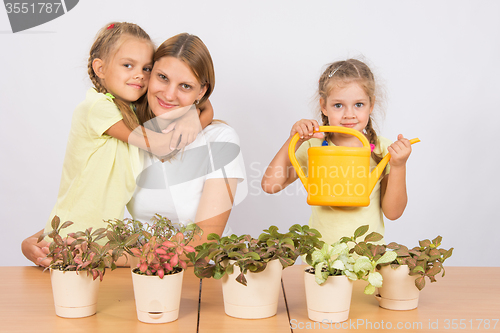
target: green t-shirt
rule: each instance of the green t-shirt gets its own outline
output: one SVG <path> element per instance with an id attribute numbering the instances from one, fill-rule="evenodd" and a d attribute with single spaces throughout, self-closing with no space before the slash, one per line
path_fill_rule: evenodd
<path id="1" fill-rule="evenodd" d="M 119 140 L 104 133 L 113 125 L 124 118 L 110 97 L 97 92 L 93 89 L 89 89 L 83 102 L 77 106 L 74 112 L 68 140 L 57 201 L 44 230 L 51 231 L 51 219 L 57 214 L 62 222 L 71 221 L 75 223 L 71 226 L 62 230 L 64 235 L 69 232 L 82 231 L 92 226 L 93 230 L 107 225 L 102 220 L 123 218 L 125 206 L 132 196 L 136 185 L 135 180 L 142 168 L 138 148 Z"/>
<path id="2" fill-rule="evenodd" d="M 369 232 L 377 232 L 384 235 L 384 230 L 383 213 L 381 208 L 380 191 L 380 187 L 381 179 L 379 179 L 370 195 L 370 205 L 366 207 L 347 207 L 325 206 L 311 206 L 312 212 L 309 222 L 310 227 L 314 228 L 321 232 L 322 236 L 322 240 L 328 244 L 332 244 L 345 236 L 349 237 L 353 235 L 355 230 L 362 225 L 369 225 Z M 296 158 L 307 176 L 308 168 L 308 157 L 307 152 L 308 148 L 322 145 L 323 140 L 313 138 L 303 143 L 296 152 Z M 374 152 L 385 156 L 388 152 L 387 148 L 392 142 L 386 138 L 379 136 Z M 376 166 L 375 161 L 370 157 L 370 172 Z M 389 165 L 387 165 L 385 173 L 389 174 Z M 328 145 L 334 145 L 330 141 Z"/>

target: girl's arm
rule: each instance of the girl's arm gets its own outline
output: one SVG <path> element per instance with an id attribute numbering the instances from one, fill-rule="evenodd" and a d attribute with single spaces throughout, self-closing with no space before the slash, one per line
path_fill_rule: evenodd
<path id="1" fill-rule="evenodd" d="M 170 146 L 170 141 L 173 133 L 158 133 L 147 129 L 142 126 L 138 126 L 133 132 L 126 126 L 123 120 L 120 120 L 109 128 L 109 129 L 104 133 L 122 141 L 133 145 L 150 152 L 158 156 L 165 156 L 174 150 Z"/>
<path id="2" fill-rule="evenodd" d="M 212 106 L 210 100 L 208 100 L 200 107 L 199 111 L 200 111 L 199 117 L 201 125 L 203 129 L 207 127 L 210 123 L 212 123 L 214 115 L 214 111 Z"/>
<path id="3" fill-rule="evenodd" d="M 313 133 L 314 130 L 319 130 L 319 126 L 316 120 L 312 120 L 302 119 L 294 124 L 290 133 L 290 136 L 278 152 L 269 165 L 263 177 L 261 184 L 262 188 L 266 193 L 273 194 L 282 190 L 295 181 L 298 177 L 290 161 L 288 154 L 288 148 L 291 140 L 295 133 L 299 133 L 300 137 L 296 145 L 295 150 L 297 150 L 303 142 L 315 137 L 320 138 L 324 137 L 322 133 Z"/>
<path id="4" fill-rule="evenodd" d="M 215 233 L 221 235 L 225 227 L 231 211 L 237 186 L 237 179 L 233 178 L 219 178 L 215 179 L 208 179 L 205 183 L 195 219 L 196 224 L 204 230 L 201 239 L 194 239 L 191 245 L 196 246 L 201 244 L 207 241 L 207 236 L 211 233 Z"/>
<path id="5" fill-rule="evenodd" d="M 199 109 L 192 108 L 184 115 L 173 122 L 162 132 L 167 133 L 172 130 L 171 149 L 181 149 L 193 142 L 201 131 L 212 122 L 214 113 L 212 106 L 208 99 Z"/>
<path id="6" fill-rule="evenodd" d="M 406 177 L 406 163 L 411 153 L 411 145 L 408 139 L 406 139 L 400 134 L 397 141 L 390 145 L 388 148 L 391 158 L 389 161 L 390 167 L 390 172 L 382 181 L 381 187 L 382 205 L 383 214 L 390 220 L 396 220 L 402 215 L 405 209 L 407 202 Z"/>

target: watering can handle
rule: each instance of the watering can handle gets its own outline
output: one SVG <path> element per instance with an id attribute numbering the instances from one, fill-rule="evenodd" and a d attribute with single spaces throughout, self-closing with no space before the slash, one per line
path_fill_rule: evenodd
<path id="1" fill-rule="evenodd" d="M 359 139 L 365 148 L 371 148 L 368 141 L 364 134 L 356 130 L 339 126 L 320 126 L 318 131 L 313 132 L 333 132 L 353 135 Z M 295 147 L 300 137 L 298 133 L 296 133 L 290 142 L 288 152 L 290 161 L 295 169 L 305 188 L 307 188 L 307 178 L 304 173 L 297 160 L 295 154 Z"/>

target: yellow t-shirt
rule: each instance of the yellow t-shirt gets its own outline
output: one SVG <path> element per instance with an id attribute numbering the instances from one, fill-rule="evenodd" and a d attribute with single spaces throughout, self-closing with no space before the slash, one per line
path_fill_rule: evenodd
<path id="1" fill-rule="evenodd" d="M 52 218 L 56 215 L 61 219 L 61 223 L 67 221 L 73 221 L 73 225 L 62 230 L 64 236 L 70 232 L 83 231 L 90 227 L 94 229 L 107 226 L 102 220 L 123 218 L 125 206 L 132 196 L 136 186 L 135 180 L 142 168 L 138 148 L 121 141 L 104 133 L 114 124 L 123 119 L 121 114 L 111 98 L 97 92 L 93 89 L 89 89 L 83 102 L 77 106 L 74 112 L 63 167 L 59 191 L 56 204 L 45 227 L 45 231 L 50 231 Z"/>
<path id="2" fill-rule="evenodd" d="M 384 230 L 383 213 L 381 208 L 380 193 L 380 187 L 381 179 L 379 179 L 370 195 L 370 204 L 366 207 L 348 207 L 326 206 L 311 206 L 312 212 L 309 222 L 309 226 L 318 230 L 322 235 L 322 240 L 328 244 L 332 244 L 345 236 L 349 237 L 353 236 L 355 230 L 362 225 L 369 225 L 369 229 L 366 235 L 374 231 L 384 235 Z M 313 138 L 303 143 L 296 152 L 297 160 L 307 176 L 308 166 L 308 161 L 307 150 L 311 147 L 321 146 L 323 140 Z M 374 152 L 385 156 L 388 152 L 387 148 L 392 142 L 386 138 L 379 136 Z M 370 172 L 376 166 L 375 161 L 370 157 Z M 389 174 L 389 165 L 386 166 L 385 174 Z M 334 145 L 330 141 L 328 145 Z"/>

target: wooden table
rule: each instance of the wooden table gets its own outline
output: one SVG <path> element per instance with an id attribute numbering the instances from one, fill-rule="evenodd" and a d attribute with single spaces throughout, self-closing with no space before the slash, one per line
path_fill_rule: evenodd
<path id="1" fill-rule="evenodd" d="M 277 315 L 268 319 L 251 320 L 237 319 L 224 315 L 221 282 L 213 279 L 204 279 L 200 287 L 200 280 L 194 276 L 190 267 L 184 276 L 180 314 L 177 321 L 164 324 L 144 324 L 137 320 L 130 270 L 126 267 L 107 272 L 100 287 L 97 314 L 90 317 L 78 319 L 66 319 L 55 316 L 49 273 L 38 267 L 0 267 L 0 333 L 31 332 L 37 333 L 50 332 L 140 332 L 288 332 L 317 332 L 334 331 L 379 332 L 385 329 L 407 332 L 500 332 L 500 277 L 500 267 L 448 267 L 444 278 L 439 278 L 437 283 L 428 283 L 420 296 L 419 308 L 408 311 L 393 311 L 380 308 L 374 296 L 362 294 L 366 281 L 355 281 L 349 319 L 347 322 L 336 324 L 314 323 L 308 319 L 303 281 L 303 269 L 307 266 L 297 265 L 283 271 L 283 286 Z"/>

